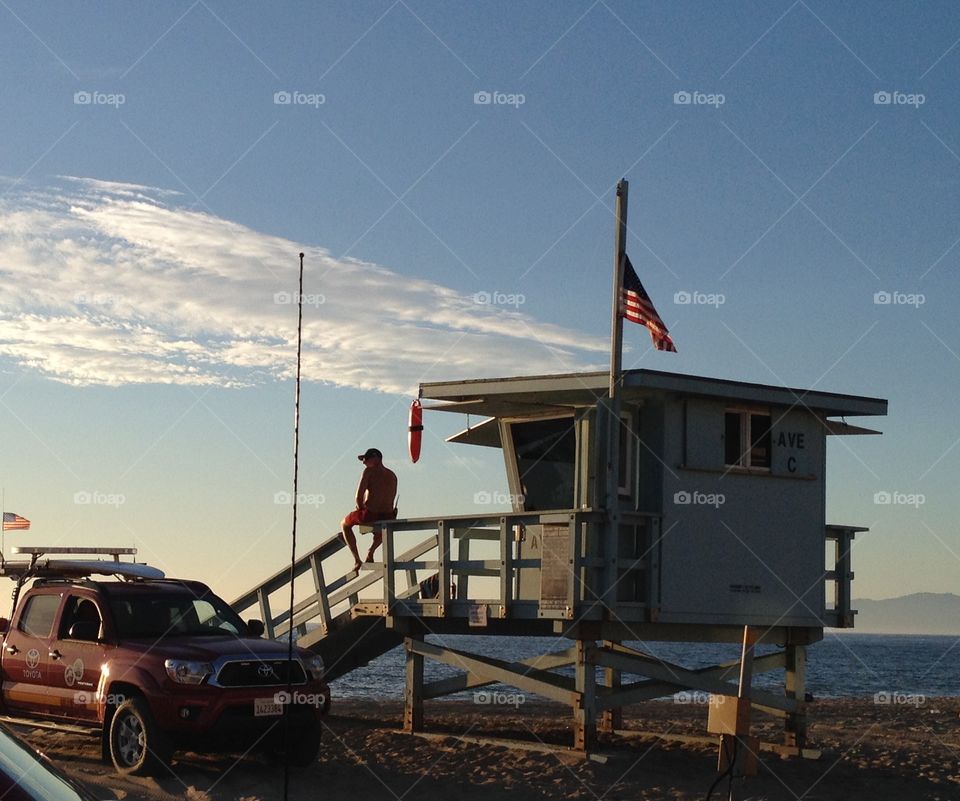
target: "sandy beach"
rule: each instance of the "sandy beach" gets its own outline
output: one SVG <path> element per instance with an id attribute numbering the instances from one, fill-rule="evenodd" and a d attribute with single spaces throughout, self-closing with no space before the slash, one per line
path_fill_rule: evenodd
<path id="1" fill-rule="evenodd" d="M 483 707 L 468 703 L 428 703 L 426 722 L 429 739 L 403 734 L 399 702 L 342 701 L 328 719 L 324 748 L 315 766 L 290 772 L 290 799 L 377 799 L 530 799 L 688 801 L 703 799 L 715 776 L 716 748 L 706 743 L 671 740 L 705 734 L 706 706 L 653 702 L 626 709 L 625 730 L 661 732 L 663 736 L 603 737 L 600 748 L 604 761 L 587 760 L 562 748 L 539 752 L 476 741 L 486 737 L 513 738 L 537 745 L 571 743 L 571 728 L 566 709 L 552 704 L 528 702 L 518 706 Z M 823 750 L 819 760 L 787 758 L 761 752 L 759 775 L 746 781 L 737 795 L 741 799 L 939 801 L 960 798 L 960 698 L 946 698 L 910 705 L 875 704 L 870 700 L 818 700 L 811 708 L 810 746 Z M 36 729 L 20 729 L 22 734 L 101 798 L 272 801 L 283 797 L 283 769 L 262 756 L 178 754 L 169 777 L 123 779 L 100 761 L 96 739 Z M 775 742 L 778 728 L 774 720 L 757 715 L 754 733 Z M 713 796 L 727 798 L 725 784 Z"/>

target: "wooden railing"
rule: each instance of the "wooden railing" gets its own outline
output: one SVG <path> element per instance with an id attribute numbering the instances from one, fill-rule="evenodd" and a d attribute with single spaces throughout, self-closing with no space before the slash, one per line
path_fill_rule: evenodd
<path id="1" fill-rule="evenodd" d="M 831 588 L 827 586 L 827 597 L 832 597 L 832 609 L 829 605 L 825 612 L 824 621 L 827 626 L 837 628 L 853 628 L 856 611 L 851 608 L 851 589 L 854 576 L 851 559 L 851 549 L 855 534 L 870 530 L 862 527 L 834 525 L 826 525 L 825 530 L 825 544 L 834 543 L 833 565 L 827 565 L 825 581 L 832 584 L 832 593 L 828 592 Z"/>
<path id="2" fill-rule="evenodd" d="M 421 518 L 385 521 L 375 524 L 383 530 L 383 563 L 366 564 L 359 573 L 351 571 L 330 580 L 330 559 L 345 548 L 336 536 L 297 560 L 291 573 L 301 584 L 309 574 L 312 586 L 294 603 L 292 624 L 302 636 L 309 627 L 324 632 L 352 617 L 364 615 L 481 618 L 518 619 L 572 618 L 579 610 L 591 618 L 603 618 L 605 608 L 619 603 L 614 589 L 625 574 L 644 575 L 642 597 L 631 597 L 625 602 L 634 608 L 653 608 L 657 603 L 656 568 L 659 551 L 659 516 L 636 513 L 622 513 L 616 535 L 609 534 L 603 512 L 586 509 Z M 287 607 L 291 568 L 281 570 L 234 601 L 231 606 L 243 615 L 253 609 L 264 622 L 267 636 L 274 639 L 288 633 L 292 619 Z M 624 526 L 636 527 L 635 545 L 625 551 L 617 537 Z M 540 556 L 522 556 L 521 541 L 540 536 Z M 553 535 L 563 552 L 553 550 L 544 557 L 542 546 L 546 535 Z M 553 580 L 554 593 L 546 598 L 540 590 L 545 569 Z M 435 595 L 422 591 L 421 582 L 435 576 Z"/>
<path id="3" fill-rule="evenodd" d="M 619 604 L 618 597 L 610 592 L 624 572 L 645 573 L 643 598 L 631 596 L 628 602 L 635 608 L 655 605 L 657 594 L 655 565 L 659 554 L 659 516 L 638 513 L 622 513 L 618 525 L 639 527 L 643 532 L 639 546 L 618 557 L 623 547 L 614 534 L 609 543 L 604 513 L 588 509 L 431 518 L 384 522 L 384 604 L 390 615 L 440 618 L 481 616 L 475 623 L 482 625 L 484 619 L 572 619 L 585 611 L 588 617 L 602 619 L 604 608 Z M 436 547 L 412 559 L 395 551 L 406 533 L 430 531 Z M 436 575 L 436 596 L 425 598 L 413 576 Z M 473 548 L 483 542 L 497 542 L 499 551 L 477 559 Z M 478 576 L 496 580 L 484 582 L 487 592 L 473 590 Z M 540 548 L 528 547 L 534 537 L 539 537 Z M 530 571 L 525 581 L 521 571 Z"/>
<path id="4" fill-rule="evenodd" d="M 438 517 L 384 521 L 383 563 L 367 564 L 359 573 L 331 571 L 331 559 L 345 548 L 335 536 L 296 561 L 292 572 L 299 589 L 291 623 L 301 636 L 313 629 L 312 641 L 357 616 L 381 616 L 467 619 L 482 627 L 487 619 L 541 620 L 560 619 L 604 619 L 613 608 L 621 620 L 653 619 L 659 604 L 659 516 L 637 513 L 622 513 L 617 535 L 610 534 L 602 512 L 587 509 Z M 825 567 L 825 626 L 853 628 L 856 611 L 851 608 L 851 548 L 854 536 L 867 528 L 829 524 L 824 530 L 824 543 L 834 545 Z M 288 633 L 292 618 L 287 607 L 291 570 L 286 567 L 231 603 L 239 613 L 263 619 L 268 637 L 277 638 Z M 540 556 L 521 555 L 521 542 L 535 535 L 541 538 Z M 634 546 L 625 548 L 624 527 L 635 527 Z M 421 581 L 436 576 L 429 593 L 421 589 Z M 549 531 L 566 535 L 547 545 Z"/>

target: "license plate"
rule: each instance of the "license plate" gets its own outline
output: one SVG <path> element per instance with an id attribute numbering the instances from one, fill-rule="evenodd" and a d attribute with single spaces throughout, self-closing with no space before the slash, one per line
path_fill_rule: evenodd
<path id="1" fill-rule="evenodd" d="M 254 699 L 254 717 L 277 716 L 282 715 L 283 711 L 283 707 L 272 698 L 266 699 Z"/>

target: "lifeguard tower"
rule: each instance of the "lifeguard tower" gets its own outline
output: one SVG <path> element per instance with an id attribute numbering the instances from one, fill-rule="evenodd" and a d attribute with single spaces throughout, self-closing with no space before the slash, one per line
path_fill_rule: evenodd
<path id="1" fill-rule="evenodd" d="M 608 373 L 518 377 L 423 384 L 419 390 L 430 411 L 482 417 L 482 421 L 449 438 L 453 443 L 502 448 L 512 512 L 384 521 L 384 563 L 326 583 L 322 563 L 343 547 L 335 537 L 298 562 L 297 573 L 313 575 L 313 590 L 293 610 L 301 644 L 321 652 L 333 677 L 403 641 L 407 656 L 406 728 L 421 729 L 423 700 L 499 682 L 569 704 L 575 719 L 575 747 L 589 750 L 599 725 L 615 729 L 622 706 L 686 690 L 736 697 L 738 663 L 693 669 L 663 661 L 625 644 L 640 641 L 739 642 L 749 625 L 757 642 L 782 646 L 753 660 L 753 672 L 784 670 L 784 693 L 753 688 L 752 707 L 785 718 L 786 748 L 801 749 L 805 742 L 805 656 L 807 646 L 822 639 L 824 627 L 852 628 L 850 547 L 859 527 L 825 523 L 826 443 L 829 436 L 879 433 L 844 422 L 846 417 L 886 415 L 886 400 L 645 370 L 623 373 L 615 509 L 607 513 L 607 450 L 612 419 L 607 394 Z M 570 647 L 517 664 L 425 642 L 429 633 L 566 637 Z M 269 596 L 288 587 L 289 571 L 282 571 L 234 603 L 239 610 L 258 606 L 272 637 L 289 629 L 288 612 L 272 613 Z M 463 675 L 424 685 L 423 659 L 437 660 L 463 671 Z M 436 597 L 424 597 L 420 581 L 436 573 Z M 383 594 L 374 600 L 359 597 L 366 587 Z M 573 666 L 573 676 L 555 671 Z"/>
<path id="2" fill-rule="evenodd" d="M 782 753 L 799 753 L 806 741 L 805 648 L 823 638 L 824 627 L 852 628 L 850 548 L 859 527 L 826 524 L 826 443 L 829 436 L 879 433 L 846 423 L 845 418 L 886 415 L 886 400 L 641 369 L 620 371 L 620 316 L 630 319 L 629 309 L 614 314 L 611 372 L 512 377 L 421 384 L 424 411 L 481 418 L 449 439 L 453 443 L 502 449 L 511 511 L 383 521 L 383 563 L 329 579 L 330 559 L 345 547 L 335 536 L 233 602 L 237 610 L 257 609 L 270 637 L 279 637 L 296 627 L 300 644 L 322 654 L 331 680 L 402 642 L 406 654 L 405 729 L 418 732 L 423 726 L 423 701 L 500 682 L 569 705 L 574 716 L 574 747 L 590 750 L 599 727 L 616 730 L 623 706 L 688 690 L 739 699 L 711 722 L 712 732 L 740 737 L 750 708 L 784 718 Z M 474 634 L 566 638 L 568 647 L 527 660 L 509 661 L 425 641 L 428 634 Z M 744 642 L 741 660 L 706 667 L 672 664 L 642 651 L 636 642 Z M 618 189 L 614 309 L 620 309 L 625 257 L 626 181 Z M 783 670 L 782 692 L 750 686 L 752 673 Z M 424 659 L 456 667 L 459 675 L 425 684 Z M 674 347 L 651 305 L 655 344 Z M 292 580 L 300 600 L 281 612 Z M 753 657 L 755 643 L 777 646 L 773 651 Z M 642 301 L 650 300 L 633 274 Z"/>

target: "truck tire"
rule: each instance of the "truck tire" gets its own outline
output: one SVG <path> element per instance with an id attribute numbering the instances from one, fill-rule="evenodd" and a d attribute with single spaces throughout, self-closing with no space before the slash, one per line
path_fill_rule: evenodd
<path id="1" fill-rule="evenodd" d="M 166 766 L 172 754 L 168 741 L 155 722 L 143 698 L 134 697 L 126 700 L 117 708 L 112 717 L 109 730 L 109 753 L 114 766 L 119 773 L 126 775 L 153 775 Z"/>

